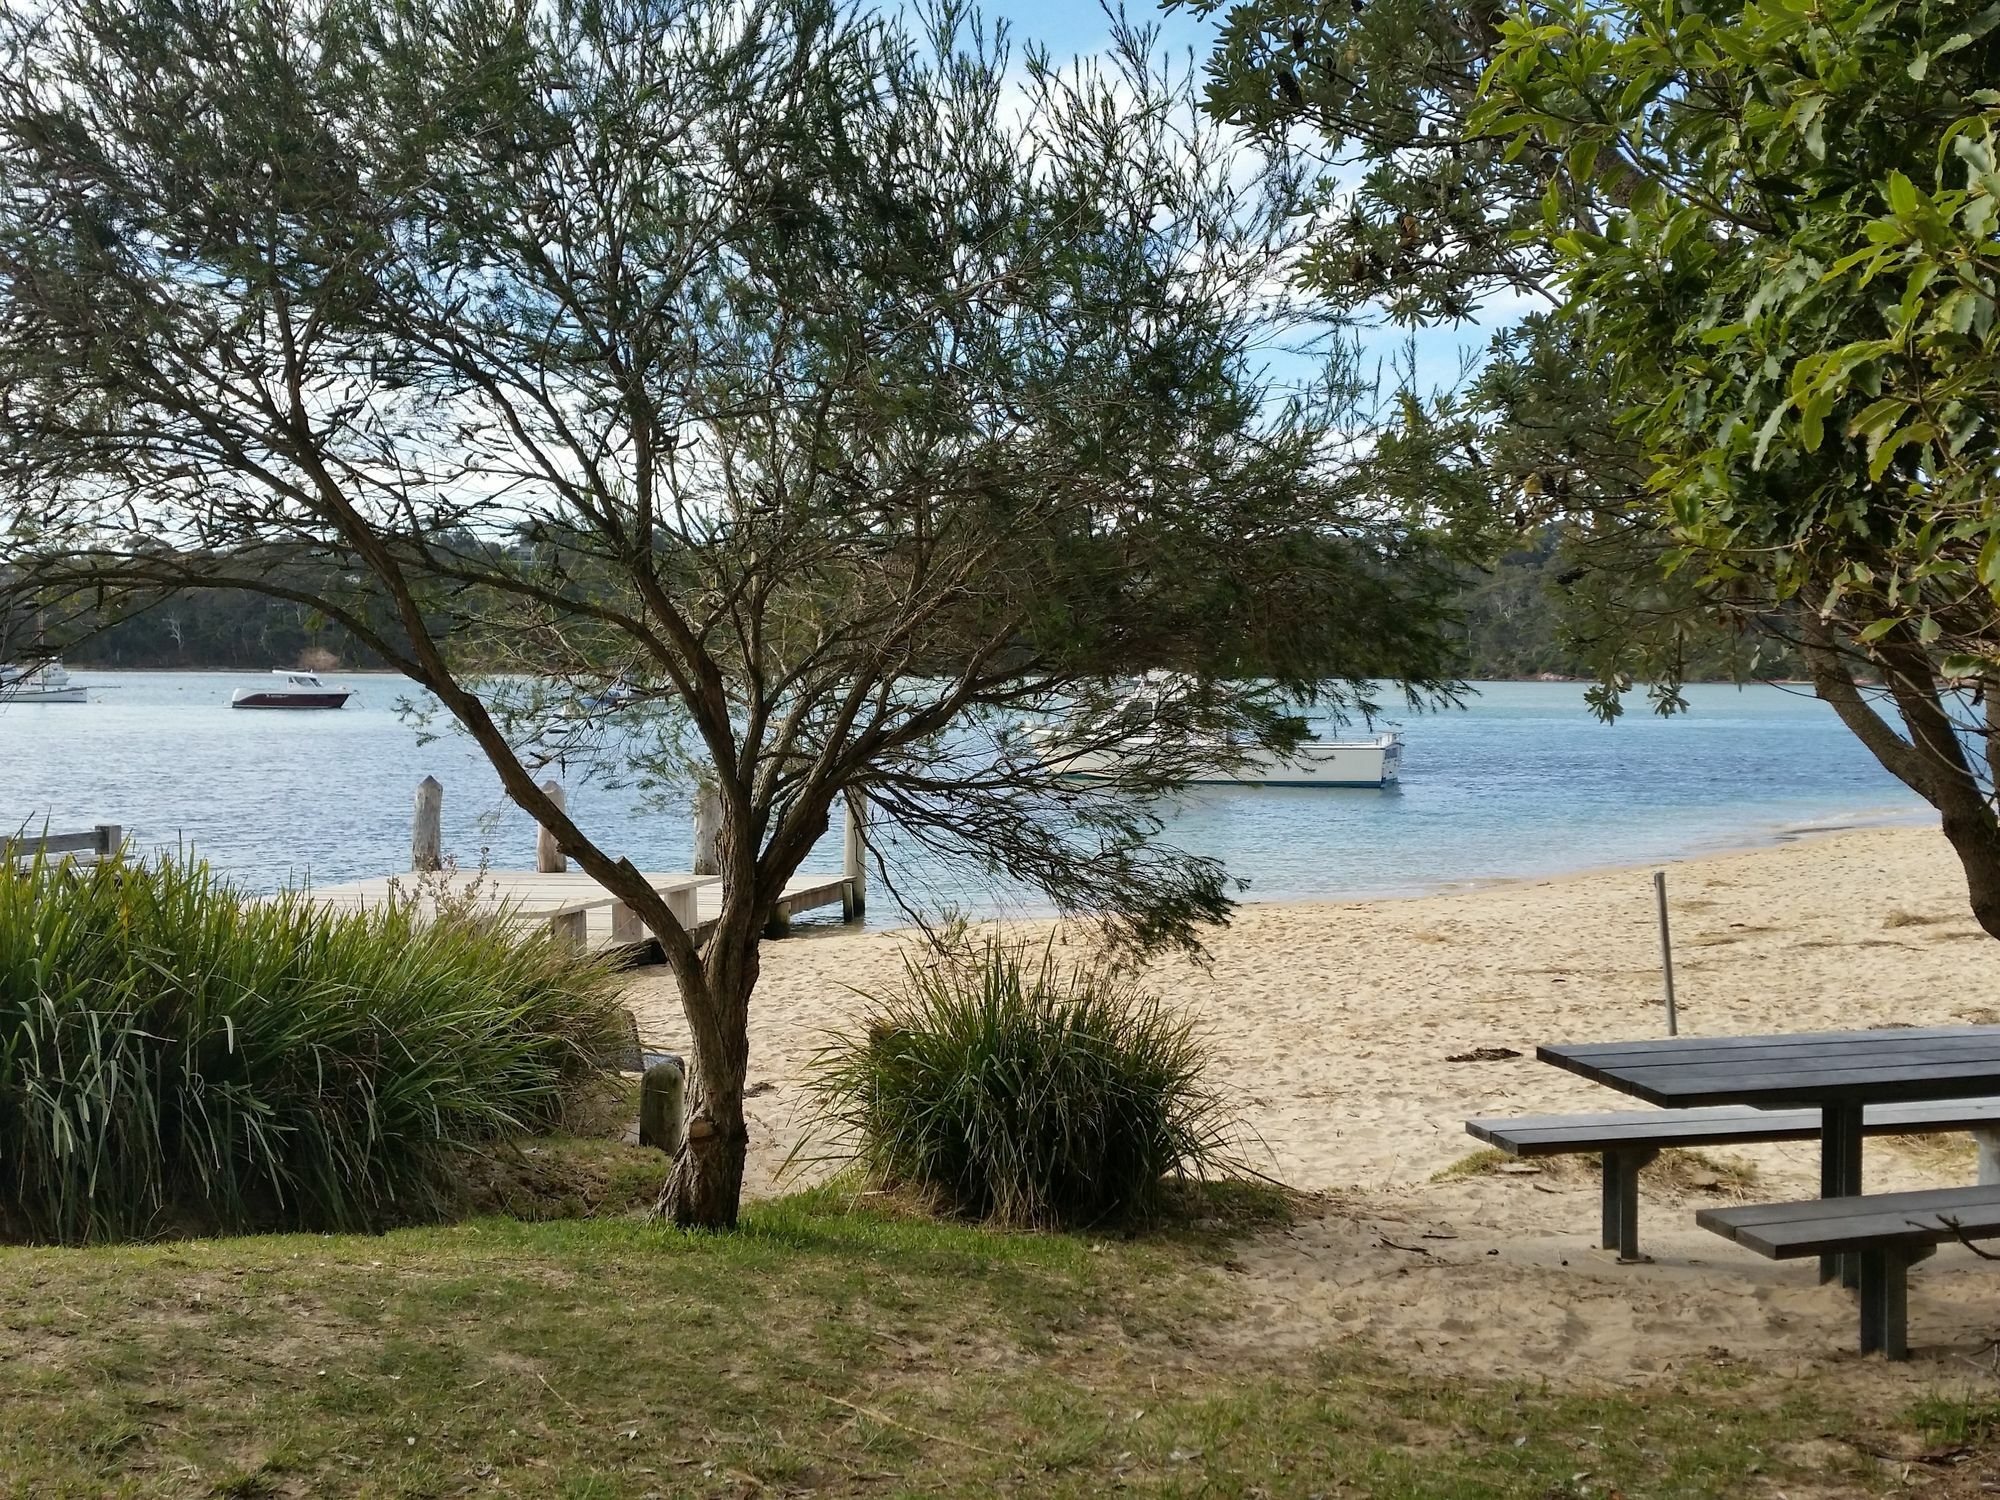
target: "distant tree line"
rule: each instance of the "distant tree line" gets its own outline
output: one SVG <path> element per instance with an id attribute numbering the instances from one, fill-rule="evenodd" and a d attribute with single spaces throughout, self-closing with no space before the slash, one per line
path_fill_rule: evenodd
<path id="1" fill-rule="evenodd" d="M 68 653 L 69 664 L 102 668 L 201 669 L 269 668 L 302 665 L 321 667 L 377 667 L 381 659 L 338 625 L 297 603 L 224 590 L 198 590 L 101 624 Z"/>
<path id="2" fill-rule="evenodd" d="M 98 620 L 81 641 L 68 652 L 70 664 L 102 668 L 169 669 L 259 669 L 300 664 L 357 669 L 380 668 L 383 659 L 339 624 L 298 603 L 232 590 L 194 590 L 110 620 Z M 1503 557 L 1490 570 L 1468 571 L 1452 610 L 1460 618 L 1462 675 L 1473 681 L 1552 677 L 1587 679 L 1594 675 L 1590 642 L 1580 639 L 1566 601 L 1568 574 L 1560 532 L 1552 527 Z M 1683 650 L 1687 680 L 1736 680 L 1801 677 L 1804 671 L 1785 642 L 1718 629 L 1691 634 Z"/>

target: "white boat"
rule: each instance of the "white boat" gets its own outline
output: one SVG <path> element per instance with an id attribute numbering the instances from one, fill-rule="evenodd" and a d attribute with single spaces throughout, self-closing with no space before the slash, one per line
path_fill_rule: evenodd
<path id="1" fill-rule="evenodd" d="M 50 661 L 34 667 L 0 665 L 0 704 L 33 703 L 80 704 L 88 701 L 89 688 L 74 681 L 59 661 Z"/>
<path id="2" fill-rule="evenodd" d="M 352 694 L 351 690 L 326 686 L 315 673 L 301 670 L 274 669 L 273 675 L 282 679 L 282 685 L 260 689 L 237 689 L 231 699 L 231 707 L 238 709 L 341 709 Z"/>
<path id="3" fill-rule="evenodd" d="M 1402 747 L 1400 733 L 1390 729 L 1367 739 L 1343 740 L 1306 739 L 1287 757 L 1260 748 L 1243 755 L 1239 750 L 1232 768 L 1201 770 L 1188 779 L 1192 785 L 1240 785 L 1381 788 L 1398 782 Z M 1044 761 L 1065 775 L 1083 777 L 1114 775 L 1122 758 L 1158 743 L 1154 733 L 1142 732 L 1124 737 L 1118 745 L 1067 751 L 1060 749 L 1060 736 L 1046 731 L 1034 737 Z M 1152 724 L 1158 716 L 1158 697 L 1143 693 L 1128 699 L 1118 712 L 1127 727 Z M 1220 743 L 1177 735 L 1173 748 L 1191 752 L 1213 745 L 1216 760 L 1231 760 Z"/>

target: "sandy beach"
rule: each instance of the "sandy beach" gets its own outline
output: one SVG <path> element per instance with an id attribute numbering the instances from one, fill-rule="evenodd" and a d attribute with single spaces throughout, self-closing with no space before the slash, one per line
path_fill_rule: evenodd
<path id="1" fill-rule="evenodd" d="M 1741 1149 L 1709 1170 L 1648 1173 L 1641 1219 L 1652 1266 L 1620 1266 L 1595 1247 L 1597 1182 L 1586 1162 L 1438 1177 L 1477 1149 L 1462 1127 L 1468 1115 L 1638 1107 L 1586 1081 L 1532 1060 L 1536 1043 L 1663 1036 L 1659 952 L 1649 870 L 1604 870 L 1404 900 L 1247 906 L 1210 944 L 1209 964 L 1156 964 L 1152 982 L 1209 1029 L 1219 1080 L 1237 1093 L 1255 1161 L 1268 1173 L 1319 1198 L 1320 1210 L 1289 1230 L 1248 1244 L 1230 1271 L 1243 1280 L 1243 1337 L 1282 1342 L 1364 1332 L 1441 1364 L 1500 1373 L 1615 1381 L 1730 1359 L 1851 1360 L 1853 1306 L 1802 1266 L 1771 1264 L 1693 1228 L 1692 1207 L 1733 1194 L 1765 1200 L 1817 1193 L 1814 1143 Z M 2000 1022 L 2000 965 L 1967 912 L 1956 859 L 1934 828 L 1871 828 L 1679 862 L 1668 868 L 1683 1035 Z M 887 985 L 899 971 L 906 935 L 833 933 L 770 944 L 752 1019 L 751 1192 L 778 1190 L 777 1171 L 803 1132 L 800 1080 L 824 1035 L 866 1009 L 856 992 Z M 1988 1351 L 2000 1327 L 2000 1274 L 1955 1248 L 1913 1277 L 1910 1320 L 1917 1360 L 1885 1379 L 1937 1379 L 1937 1364 Z M 1972 1151 L 1964 1136 L 1870 1143 L 1866 1184 L 1871 1191 L 1971 1181 Z M 654 970 L 629 991 L 647 1041 L 679 1049 L 687 1038 L 669 980 Z M 1519 1056 L 1453 1062 L 1484 1048 Z"/>

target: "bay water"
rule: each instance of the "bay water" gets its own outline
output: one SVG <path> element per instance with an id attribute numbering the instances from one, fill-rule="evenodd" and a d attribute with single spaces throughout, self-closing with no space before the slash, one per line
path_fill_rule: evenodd
<path id="1" fill-rule="evenodd" d="M 1640 705 L 1608 726 L 1586 714 L 1581 684 L 1504 682 L 1479 685 L 1463 709 L 1391 717 L 1406 739 L 1401 784 L 1393 789 L 1201 788 L 1165 811 L 1172 840 L 1223 860 L 1248 901 L 1404 895 L 1464 883 L 1663 860 L 1857 823 L 1927 819 L 1929 810 L 1875 763 L 1826 708 L 1800 689 L 1694 685 L 1689 713 L 1661 720 Z M 357 694 L 340 712 L 232 712 L 230 690 L 257 682 L 255 674 L 72 671 L 95 690 L 87 705 L 0 705 L 0 828 L 68 831 L 117 822 L 140 849 L 188 846 L 249 890 L 357 879 L 407 868 L 413 790 L 426 774 L 445 784 L 445 848 L 463 865 L 533 868 L 535 828 L 500 795 L 498 780 L 471 742 L 452 732 L 424 744 L 396 710 L 411 685 L 382 675 L 335 678 Z M 631 794 L 584 784 L 570 788 L 571 813 L 611 850 L 650 870 L 686 869 L 693 822 L 685 807 L 642 808 Z M 931 905 L 948 904 L 976 915 L 1035 912 L 1034 898 L 974 871 L 939 868 L 885 837 L 884 853 L 897 881 Z M 837 826 L 807 868 L 838 870 L 841 850 Z M 902 920 L 893 902 L 873 894 L 870 918 L 878 926 Z"/>

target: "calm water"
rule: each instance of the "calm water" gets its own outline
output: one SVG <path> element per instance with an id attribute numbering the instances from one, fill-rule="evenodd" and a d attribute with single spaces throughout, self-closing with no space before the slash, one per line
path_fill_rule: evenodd
<path id="1" fill-rule="evenodd" d="M 1403 782 L 1398 790 L 1205 789 L 1173 812 L 1172 835 L 1186 847 L 1223 858 L 1253 900 L 1410 893 L 1450 883 L 1645 861 L 1774 839 L 1809 826 L 1916 817 L 1928 811 L 1886 774 L 1814 699 L 1775 688 L 1694 687 L 1690 715 L 1663 721 L 1636 711 L 1613 727 L 1589 718 L 1575 684 L 1487 684 L 1463 711 L 1404 718 Z M 465 740 L 449 735 L 424 746 L 394 712 L 404 686 L 386 677 L 348 677 L 359 695 L 340 713 L 245 713 L 228 709 L 229 692 L 255 675 L 74 673 L 102 690 L 89 705 L 0 706 L 0 825 L 69 828 L 116 821 L 143 847 L 185 842 L 243 883 L 262 890 L 309 878 L 322 884 L 405 868 L 413 787 L 427 773 L 444 782 L 446 849 L 469 865 L 485 850 L 496 867 L 532 867 L 534 830 L 526 816 L 500 800 L 497 779 Z M 635 809 L 628 795 L 587 786 L 571 789 L 574 815 L 643 868 L 685 868 L 693 832 L 687 815 Z M 954 872 L 909 868 L 910 882 L 974 910 L 1023 909 L 1024 901 Z M 838 869 L 837 833 L 810 867 Z M 876 920 L 895 921 L 893 907 L 878 900 Z"/>

